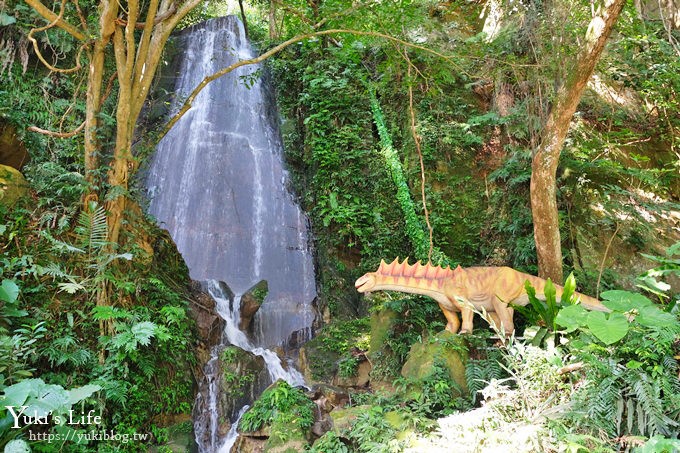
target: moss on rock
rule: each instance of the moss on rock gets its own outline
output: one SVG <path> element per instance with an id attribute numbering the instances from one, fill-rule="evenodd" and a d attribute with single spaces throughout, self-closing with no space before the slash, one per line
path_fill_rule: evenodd
<path id="1" fill-rule="evenodd" d="M 467 348 L 464 339 L 460 336 L 444 331 L 436 335 L 428 341 L 414 344 L 409 352 L 407 362 L 403 365 L 401 373 L 403 377 L 413 379 L 425 379 L 434 372 L 435 363 L 442 363 L 448 370 L 451 378 L 462 390 L 464 394 L 468 394 L 468 389 L 465 374 L 465 368 L 468 358 Z"/>
<path id="2" fill-rule="evenodd" d="M 0 203 L 10 207 L 18 200 L 28 194 L 29 184 L 21 173 L 15 168 L 5 165 L 0 165 Z"/>

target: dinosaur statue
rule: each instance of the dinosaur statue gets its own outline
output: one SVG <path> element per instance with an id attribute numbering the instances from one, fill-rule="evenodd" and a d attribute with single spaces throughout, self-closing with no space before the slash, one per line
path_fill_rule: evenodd
<path id="1" fill-rule="evenodd" d="M 368 272 L 356 281 L 355 286 L 360 293 L 379 290 L 390 290 L 429 296 L 437 301 L 447 320 L 446 330 L 457 334 L 461 324 L 457 312 L 461 312 L 462 322 L 460 333 L 471 333 L 473 329 L 473 307 L 477 310 L 485 309 L 497 328 L 503 328 L 506 334 L 510 335 L 514 331 L 513 316 L 514 310 L 509 304 L 523 306 L 529 303 L 524 284 L 528 280 L 536 290 L 536 296 L 542 299 L 546 280 L 520 272 L 508 267 L 477 267 L 463 268 L 459 266 L 455 269 L 418 263 L 409 266 L 407 259 L 400 263 L 398 258 L 389 264 L 382 260 L 377 272 Z M 610 311 L 596 299 L 576 292 L 574 296 L 579 298 L 582 305 L 589 310 Z M 557 299 L 563 294 L 563 288 L 555 284 Z"/>

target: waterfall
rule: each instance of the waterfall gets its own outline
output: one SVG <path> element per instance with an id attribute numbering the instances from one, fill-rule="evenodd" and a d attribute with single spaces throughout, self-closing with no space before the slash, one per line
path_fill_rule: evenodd
<path id="1" fill-rule="evenodd" d="M 285 368 L 271 348 L 281 346 L 286 350 L 292 342 L 309 339 L 315 315 L 313 304 L 316 294 L 313 260 L 308 241 L 308 221 L 288 189 L 288 176 L 284 168 L 282 146 L 275 107 L 269 88 L 259 75 L 264 71 L 258 66 L 244 66 L 210 83 L 193 102 L 193 106 L 158 145 L 150 166 L 146 181 L 150 213 L 169 231 L 188 266 L 192 279 L 203 281 L 217 302 L 219 313 L 228 322 L 224 334 L 227 342 L 264 357 L 272 381 L 281 377 L 295 386 L 304 383 L 301 374 L 291 367 Z M 252 58 L 254 53 L 246 39 L 242 25 L 237 18 L 230 16 L 205 22 L 184 30 L 175 41 L 180 51 L 171 112 L 176 111 L 183 100 L 203 78 L 242 59 Z M 253 319 L 255 335 L 249 337 L 238 329 L 238 297 L 260 280 L 268 281 L 268 295 Z M 209 422 L 202 421 L 201 430 L 209 429 L 213 440 L 210 447 L 201 447 L 208 452 L 217 444 L 217 421 L 208 416 Z M 237 296 L 236 301 L 230 305 L 227 297 L 220 293 L 218 281 L 227 283 Z M 215 355 L 206 367 L 207 380 L 213 379 L 217 361 Z M 207 400 L 206 408 L 215 411 L 216 394 L 198 396 Z M 217 387 L 209 381 L 209 389 Z"/>

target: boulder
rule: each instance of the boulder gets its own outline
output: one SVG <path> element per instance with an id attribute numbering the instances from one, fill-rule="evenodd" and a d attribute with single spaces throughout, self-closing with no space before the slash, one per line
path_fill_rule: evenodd
<path id="1" fill-rule="evenodd" d="M 21 173 L 16 169 L 10 166 L 4 165 L 0 165 L 0 203 L 10 207 L 19 199 L 27 195 L 29 188 L 29 184 Z"/>
<path id="2" fill-rule="evenodd" d="M 167 428 L 167 433 L 168 437 L 166 442 L 161 446 L 153 446 L 149 448 L 150 452 L 155 453 L 160 451 L 177 453 L 191 451 L 195 451 L 197 447 L 194 437 L 193 424 L 190 414 L 175 414 L 171 415 L 165 415 L 154 417 L 154 423 L 161 427 Z"/>
<path id="3" fill-rule="evenodd" d="M 436 361 L 444 364 L 448 370 L 451 378 L 462 390 L 465 395 L 468 391 L 465 375 L 465 367 L 468 357 L 465 341 L 461 336 L 453 334 L 447 331 L 442 331 L 429 341 L 414 344 L 409 352 L 407 359 L 401 370 L 402 377 L 414 379 L 423 379 L 432 374 L 434 365 Z"/>
<path id="4" fill-rule="evenodd" d="M 255 314 L 263 303 L 268 293 L 268 284 L 266 280 L 262 280 L 248 290 L 241 296 L 240 307 L 240 312 L 239 329 L 243 331 L 248 331 Z"/>
<path id="5" fill-rule="evenodd" d="M 349 403 L 349 394 L 343 388 L 327 384 L 322 383 L 318 384 L 314 384 L 310 390 L 306 394 L 310 399 L 314 401 L 322 412 L 329 412 L 334 409 L 343 407 Z"/>
<path id="6" fill-rule="evenodd" d="M 292 332 L 287 339 L 284 344 L 286 350 L 290 351 L 299 349 L 313 337 L 313 328 L 304 328 Z"/>
<path id="7" fill-rule="evenodd" d="M 304 346 L 300 348 L 298 356 L 298 368 L 304 376 L 307 382 L 330 382 L 337 370 L 337 362 L 339 358 L 339 354 L 324 347 L 322 339 L 318 336 L 307 342 Z"/>
<path id="8" fill-rule="evenodd" d="M 372 367 L 368 360 L 364 360 L 359 363 L 356 371 L 353 376 L 344 377 L 337 374 L 336 375 L 333 380 L 333 384 L 341 387 L 350 388 L 364 388 L 370 383 L 370 374 Z"/>
<path id="9" fill-rule="evenodd" d="M 265 447 L 267 440 L 266 438 L 257 438 L 243 435 L 239 435 L 230 452 L 247 453 L 261 453 L 265 451 Z"/>
<path id="10" fill-rule="evenodd" d="M 204 368 L 204 376 L 199 383 L 199 395 L 196 400 L 193 411 L 194 419 L 199 424 L 207 425 L 206 415 L 211 411 L 216 410 L 218 423 L 218 433 L 222 438 L 228 433 L 241 408 L 246 404 L 250 405 L 265 386 L 268 379 L 268 373 L 262 358 L 235 346 L 219 346 Z M 211 433 L 209 429 L 197 429 L 196 437 L 199 445 L 209 445 Z M 218 396 L 215 410 L 210 405 L 209 394 L 212 386 L 216 387 L 215 392 Z"/>
<path id="11" fill-rule="evenodd" d="M 235 419 L 243 406 L 252 404 L 264 388 L 269 378 L 263 358 L 252 353 L 235 346 L 224 346 L 219 353 L 219 365 L 217 377 L 218 393 L 218 412 L 220 418 Z"/>
<path id="12" fill-rule="evenodd" d="M 333 410 L 330 414 L 333 424 L 333 429 L 336 434 L 340 434 L 344 431 L 350 428 L 359 415 L 369 410 L 371 406 L 365 405 L 351 407 Z"/>
<path id="13" fill-rule="evenodd" d="M 371 334 L 369 348 L 369 356 L 373 357 L 377 352 L 381 350 L 390 333 L 390 331 L 397 317 L 397 313 L 392 310 L 384 309 L 373 313 L 372 313 L 370 318 L 371 328 Z"/>

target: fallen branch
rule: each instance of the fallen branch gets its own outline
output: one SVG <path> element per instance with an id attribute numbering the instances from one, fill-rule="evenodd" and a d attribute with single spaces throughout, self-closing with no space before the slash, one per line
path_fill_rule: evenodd
<path id="1" fill-rule="evenodd" d="M 558 370 L 558 375 L 562 375 L 576 371 L 580 370 L 584 367 L 584 363 L 582 362 L 577 362 L 563 367 Z"/>

